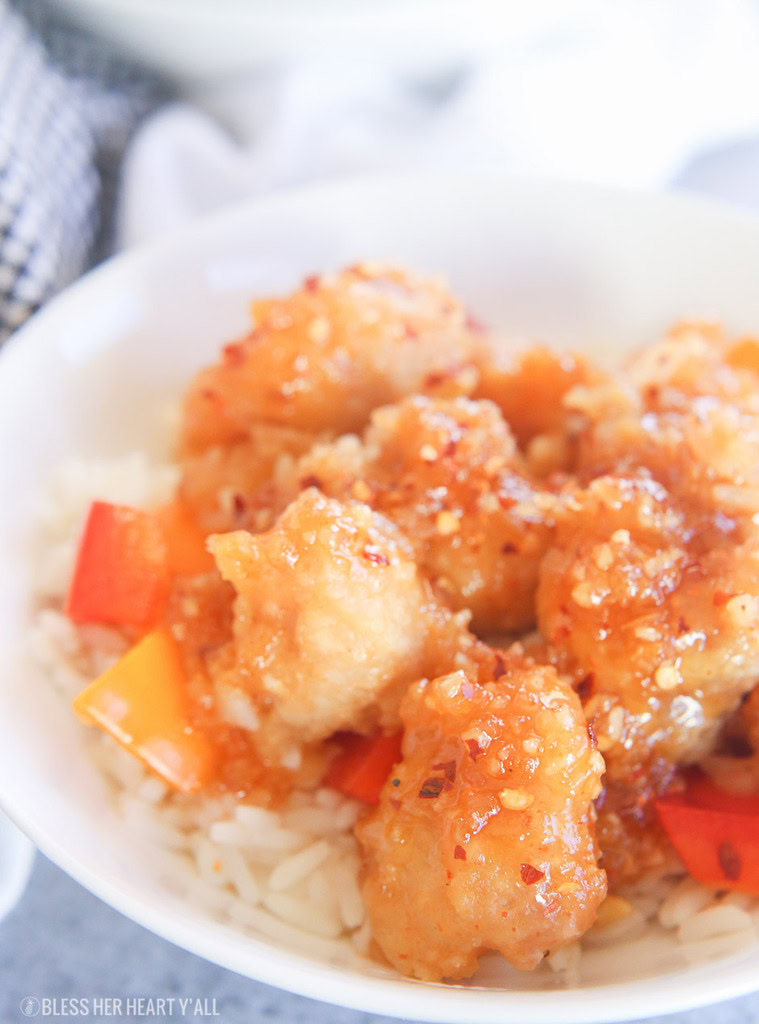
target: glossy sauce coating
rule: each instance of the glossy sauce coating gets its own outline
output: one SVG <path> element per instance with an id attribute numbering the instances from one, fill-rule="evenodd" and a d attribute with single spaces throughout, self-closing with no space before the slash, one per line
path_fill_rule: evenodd
<path id="1" fill-rule="evenodd" d="M 553 472 L 571 469 L 576 459 L 577 435 L 583 424 L 568 399 L 574 390 L 599 385 L 606 377 L 582 356 L 569 352 L 560 352 L 539 346 L 528 346 L 492 339 L 483 347 L 479 362 L 480 378 L 473 397 L 489 399 L 498 406 L 526 457 L 532 472 L 547 476 Z"/>
<path id="2" fill-rule="evenodd" d="M 264 424 L 251 427 L 245 438 L 221 445 L 213 445 L 200 452 L 185 456 L 182 460 L 182 476 L 178 493 L 205 533 L 226 532 L 241 528 L 255 530 L 271 524 L 270 508 L 277 492 L 277 477 L 289 470 L 296 460 L 311 448 L 315 440 L 313 434 L 289 428 Z M 266 512 L 263 521 L 258 521 L 261 508 Z"/>
<path id="3" fill-rule="evenodd" d="M 552 496 L 529 478 L 526 465 L 500 412 L 492 402 L 415 396 L 375 411 L 361 441 L 348 436 L 330 445 L 319 445 L 297 462 L 279 500 L 284 503 L 301 486 L 317 486 L 327 494 L 358 498 L 394 522 L 411 542 L 417 562 L 445 601 L 454 609 L 470 609 L 475 630 L 508 631 L 528 629 L 534 622 L 534 598 L 540 560 L 550 540 L 552 525 Z"/>
<path id="4" fill-rule="evenodd" d="M 365 856 L 363 892 L 375 939 L 385 957 L 402 972 L 426 980 L 467 977 L 474 973 L 480 953 L 496 948 L 519 969 L 532 970 L 548 952 L 582 934 L 591 924 L 607 889 L 604 873 L 597 867 L 592 800 L 599 795 L 603 759 L 593 747 L 577 698 L 551 668 L 532 665 L 517 656 L 490 654 L 480 657 L 479 670 L 461 671 L 410 687 L 400 711 L 405 729 L 402 760 L 386 784 L 379 807 L 356 828 Z"/>
<path id="5" fill-rule="evenodd" d="M 325 739 L 340 729 L 367 733 L 377 728 L 397 730 L 399 701 L 411 681 L 455 667 L 460 649 L 472 643 L 462 623 L 436 601 L 426 580 L 420 575 L 408 543 L 393 525 L 360 503 L 341 503 L 311 489 L 300 494 L 270 531 L 256 536 L 243 531 L 210 537 L 209 545 L 223 577 L 235 587 L 233 671 L 239 684 L 258 705 L 263 719 L 258 742 L 265 751 L 286 754 L 293 746 Z"/>
<path id="6" fill-rule="evenodd" d="M 545 637 L 584 678 L 584 709 L 597 734 L 611 780 L 638 784 L 658 757 L 677 765 L 695 762 L 709 750 L 723 722 L 753 685 L 759 671 L 759 549 L 755 541 L 737 546 L 716 527 L 706 533 L 690 528 L 688 518 L 662 486 L 644 477 L 603 477 L 572 496 L 559 520 L 555 542 L 543 561 L 537 600 L 538 622 Z"/>
<path id="7" fill-rule="evenodd" d="M 418 390 L 448 388 L 471 362 L 479 336 L 468 327 L 466 311 L 436 280 L 419 277 L 385 266 L 361 264 L 335 275 L 309 279 L 293 296 L 253 304 L 255 326 L 250 335 L 224 348 L 221 362 L 199 373 L 189 388 L 184 405 L 182 442 L 186 454 L 244 439 L 252 426 L 263 423 L 289 427 L 315 434 L 327 431 L 334 434 L 363 428 L 373 408 Z M 473 387 L 478 373 L 473 369 L 462 375 L 460 388 Z"/>
<path id="8" fill-rule="evenodd" d="M 272 770 L 261 758 L 254 733 L 230 721 L 225 711 L 230 699 L 221 670 L 232 635 L 234 590 L 215 571 L 198 577 L 179 576 L 174 579 L 166 611 L 166 621 L 179 645 L 191 700 L 193 725 L 210 737 L 218 753 L 218 774 L 214 781 L 215 787 L 262 804 L 277 803 L 290 789 L 294 781 L 291 773 Z"/>
<path id="9" fill-rule="evenodd" d="M 333 732 L 406 729 L 403 758 L 375 811 L 358 827 L 364 851 L 364 891 L 376 944 L 401 972 L 426 979 L 467 977 L 482 951 L 496 948 L 523 970 L 590 927 L 608 881 L 613 890 L 673 866 L 672 851 L 655 816 L 654 801 L 693 762 L 734 788 L 759 789 L 759 344 L 751 339 L 730 340 L 710 325 L 683 324 L 629 360 L 623 374 L 604 374 L 580 357 L 493 341 L 438 283 L 389 268 L 364 265 L 306 283 L 294 296 L 255 304 L 255 329 L 194 380 L 184 405 L 182 495 L 207 533 L 221 573 L 175 584 L 169 610 L 204 726 L 217 730 L 227 765 L 224 786 L 275 801 L 296 776 L 315 783 Z M 498 655 L 477 642 L 465 627 L 469 612 L 476 632 L 541 629 L 525 646 Z M 258 724 L 246 730 L 223 720 L 230 694 L 245 698 Z M 740 758 L 721 749 L 731 728 L 748 746 Z"/>

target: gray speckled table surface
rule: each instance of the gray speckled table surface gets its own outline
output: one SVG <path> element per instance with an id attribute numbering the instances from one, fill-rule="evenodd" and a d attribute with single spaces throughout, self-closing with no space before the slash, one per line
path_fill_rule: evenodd
<path id="1" fill-rule="evenodd" d="M 196 957 L 155 936 L 114 911 L 77 884 L 39 854 L 28 887 L 18 906 L 0 925 L 0 1024 L 12 1024 L 27 1019 L 20 1008 L 26 997 L 69 999 L 108 997 L 126 999 L 140 997 L 191 999 L 186 1017 L 176 1012 L 170 1020 L 200 1019 L 191 1012 L 195 999 L 213 1000 L 222 1024 L 251 1024 L 268 1021 L 284 1024 L 384 1024 L 388 1019 L 313 1002 L 246 979 Z M 685 170 L 677 184 L 759 208 L 759 141 L 737 145 L 702 158 Z M 759 1021 L 759 993 L 729 1003 L 659 1019 L 672 1024 L 747 1024 Z M 90 1012 L 88 1022 L 131 1019 Z M 25 1009 L 36 1009 L 35 1004 L 24 1003 Z M 47 1020 L 64 1020 L 51 1014 Z"/>

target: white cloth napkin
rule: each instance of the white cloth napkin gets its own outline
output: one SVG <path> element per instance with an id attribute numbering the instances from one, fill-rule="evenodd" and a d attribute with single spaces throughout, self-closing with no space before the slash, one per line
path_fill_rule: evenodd
<path id="1" fill-rule="evenodd" d="M 237 198 L 261 194 L 278 187 L 353 171 L 425 166 L 494 165 L 519 174 L 565 177 L 635 187 L 661 187 L 672 183 L 695 158 L 742 139 L 759 136 L 759 6 L 755 0 L 605 0 L 589 13 L 567 18 L 560 28 L 494 55 L 461 73 L 448 87 L 426 88 L 400 80 L 368 62 L 351 64 L 333 59 L 304 64 L 255 81 L 237 82 L 160 110 L 145 123 L 132 144 L 124 170 L 118 237 L 122 247 L 141 241 Z"/>

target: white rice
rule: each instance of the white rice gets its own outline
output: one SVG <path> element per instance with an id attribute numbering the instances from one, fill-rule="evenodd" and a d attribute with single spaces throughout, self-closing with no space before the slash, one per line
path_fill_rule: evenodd
<path id="1" fill-rule="evenodd" d="M 363 806 L 329 789 L 293 793 L 278 811 L 238 803 L 234 798 L 175 794 L 106 736 L 82 726 L 82 737 L 99 769 L 110 782 L 117 811 L 133 833 L 150 845 L 151 858 L 167 887 L 229 925 L 329 959 L 345 958 L 346 950 L 367 956 L 371 937 L 358 883 L 359 854 L 352 830 Z M 631 912 L 603 929 L 595 928 L 579 942 L 553 953 L 544 965 L 528 976 L 515 971 L 498 956 L 485 956 L 472 983 L 530 990 L 555 985 L 597 984 L 661 973 L 690 964 L 741 953 L 757 942 L 759 902 L 742 893 L 718 893 L 681 874 L 655 881 L 628 894 Z M 38 508 L 39 571 L 36 578 L 41 605 L 29 630 L 29 651 L 62 699 L 68 700 L 124 653 L 125 643 L 116 631 L 100 626 L 76 627 L 59 611 L 71 572 L 79 533 L 89 504 L 94 498 L 145 507 L 162 502 L 171 495 L 178 475 L 175 466 L 152 466 L 145 455 L 133 453 L 121 458 L 96 461 L 72 460 L 57 473 L 46 502 Z M 254 730 L 259 722 L 242 692 L 229 689 L 223 700 L 223 716 L 241 727 Z"/>

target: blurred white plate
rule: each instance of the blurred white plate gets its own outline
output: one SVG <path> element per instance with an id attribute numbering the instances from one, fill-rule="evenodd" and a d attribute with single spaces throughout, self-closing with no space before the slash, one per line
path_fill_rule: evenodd
<path id="1" fill-rule="evenodd" d="M 758 986 L 757 945 L 707 965 L 679 967 L 671 947 L 642 964 L 621 948 L 611 968 L 592 970 L 581 987 L 556 991 L 549 975 L 490 972 L 474 986 L 425 985 L 404 980 L 377 964 L 348 955 L 305 954 L 276 941 L 224 926 L 172 893 L 168 879 L 115 814 L 106 787 L 83 749 L 83 727 L 40 674 L 20 663 L 32 596 L 29 553 L 30 506 L 58 462 L 67 455 L 95 455 L 154 445 L 163 401 L 177 396 L 194 368 L 215 357 L 220 343 L 247 327 L 250 296 L 292 287 L 303 275 L 360 259 L 395 259 L 429 271 L 442 271 L 482 319 L 508 330 L 567 343 L 608 357 L 655 335 L 682 315 L 722 319 L 734 330 L 759 329 L 759 221 L 742 213 L 684 198 L 646 196 L 544 182 L 522 183 L 488 174 L 384 176 L 315 187 L 240 206 L 95 271 L 51 303 L 13 338 L 0 355 L 0 566 L 0 802 L 47 855 L 96 894 L 145 926 L 200 955 L 242 973 L 300 993 L 377 1013 L 438 1022 L 562 1024 L 630 1019 L 690 1008 L 751 991 Z"/>
<path id="2" fill-rule="evenodd" d="M 190 84 L 215 82 L 295 59 L 310 58 L 374 59 L 419 76 L 434 74 L 481 53 L 557 25 L 594 4 L 589 0 L 366 0 L 58 0 L 78 21 L 96 30 L 145 63 Z"/>
<path id="3" fill-rule="evenodd" d="M 29 839 L 0 811 L 0 922 L 10 913 L 22 895 L 28 881 L 34 858 L 34 848 Z"/>

